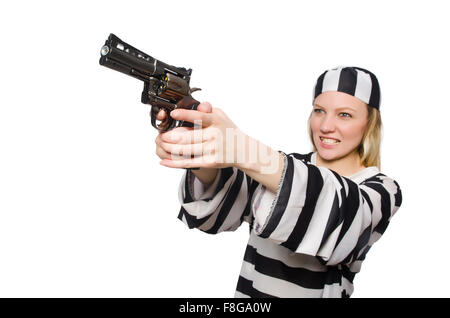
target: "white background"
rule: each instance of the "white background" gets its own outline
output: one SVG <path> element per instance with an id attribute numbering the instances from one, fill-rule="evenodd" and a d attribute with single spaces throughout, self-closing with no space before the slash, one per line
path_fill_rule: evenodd
<path id="1" fill-rule="evenodd" d="M 382 88 L 381 110 L 383 121 L 382 172 L 398 181 L 403 191 L 403 203 L 384 235 L 370 251 L 360 273 L 356 276 L 354 297 L 449 297 L 449 223 L 447 162 L 450 106 L 448 99 L 449 73 L 448 12 L 444 7 L 445 1 L 271 1 L 227 1 L 27 1 L 1 2 L 0 11 L 0 297 L 233 297 L 248 236 L 247 223 L 235 232 L 213 236 L 189 229 L 176 217 L 179 211 L 178 186 L 184 171 L 161 166 L 155 152 L 156 130 L 150 125 L 149 106 L 140 103 L 141 82 L 99 65 L 100 49 L 109 34 L 114 33 L 128 43 L 169 64 L 193 68 L 191 84 L 204 89 L 194 94 L 198 99 L 222 108 L 242 130 L 275 149 L 306 154 L 311 148 L 306 128 L 314 82 L 324 70 L 340 65 L 352 65 L 366 68 L 377 74 Z"/>

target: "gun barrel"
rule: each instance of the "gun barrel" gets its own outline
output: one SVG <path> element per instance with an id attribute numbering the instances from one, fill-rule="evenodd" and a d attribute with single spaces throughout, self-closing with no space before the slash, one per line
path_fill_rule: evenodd
<path id="1" fill-rule="evenodd" d="M 189 83 L 190 76 L 192 71 L 191 69 L 179 68 L 171 66 L 158 60 L 126 43 L 113 34 L 110 35 L 101 49 L 101 56 L 99 62 L 102 65 L 118 71 L 144 81 L 148 81 L 151 76 L 161 76 L 170 73 L 182 77 Z"/>

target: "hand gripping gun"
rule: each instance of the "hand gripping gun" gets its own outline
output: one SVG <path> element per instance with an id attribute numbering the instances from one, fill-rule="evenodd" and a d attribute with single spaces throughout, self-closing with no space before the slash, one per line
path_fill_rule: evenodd
<path id="1" fill-rule="evenodd" d="M 111 33 L 101 49 L 101 55 L 99 64 L 131 76 L 144 82 L 144 88 L 141 97 L 141 103 L 152 105 L 151 114 L 151 124 L 160 132 L 164 132 L 177 127 L 194 127 L 193 123 L 176 120 L 170 117 L 170 113 L 173 109 L 180 108 L 196 110 L 199 102 L 192 97 L 191 93 L 201 89 L 197 88 L 190 88 L 189 83 L 192 70 L 169 65 L 158 60 L 126 43 Z M 166 112 L 166 116 L 164 120 L 160 122 L 155 117 L 162 108 Z"/>

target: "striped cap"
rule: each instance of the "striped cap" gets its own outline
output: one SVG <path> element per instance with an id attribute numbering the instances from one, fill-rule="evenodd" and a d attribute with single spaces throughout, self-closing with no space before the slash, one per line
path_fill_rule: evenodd
<path id="1" fill-rule="evenodd" d="M 358 67 L 352 67 L 340 66 L 326 71 L 320 75 L 314 88 L 313 96 L 313 100 L 320 94 L 326 91 L 337 91 L 346 93 L 356 97 L 371 106 L 379 110 L 381 97 L 380 94 L 380 89 L 378 81 L 375 75 L 369 71 Z"/>

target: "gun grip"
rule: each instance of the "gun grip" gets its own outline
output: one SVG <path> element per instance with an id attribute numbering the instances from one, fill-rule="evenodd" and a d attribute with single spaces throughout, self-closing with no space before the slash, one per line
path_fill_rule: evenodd
<path id="1" fill-rule="evenodd" d="M 160 132 L 164 132 L 169 130 L 175 127 L 176 121 L 170 117 L 170 113 L 166 108 L 162 108 L 166 112 L 166 118 L 160 123 L 162 124 L 157 125 L 156 120 L 156 116 L 160 110 L 161 108 L 160 108 L 156 106 L 152 106 L 151 115 L 152 126 L 156 128 Z M 192 127 L 195 125 L 192 123 L 183 121 L 179 121 L 177 127 Z M 195 103 L 194 102 L 191 106 L 193 110 L 197 110 L 198 104 L 199 106 L 199 102 Z M 200 168 L 184 168 L 187 170 L 197 170 Z"/>
<path id="2" fill-rule="evenodd" d="M 186 127 L 194 127 L 194 124 L 190 122 L 184 121 L 183 120 L 179 126 Z M 197 101 L 193 99 L 193 101 L 195 101 L 192 105 L 192 110 L 197 110 L 197 108 L 200 103 Z M 200 168 L 186 168 L 186 170 L 197 170 Z"/>
<path id="3" fill-rule="evenodd" d="M 197 110 L 198 105 L 201 103 L 196 100 L 191 97 L 193 96 L 185 96 L 184 98 L 177 103 L 177 108 L 182 108 L 186 109 Z M 189 122 L 185 121 L 180 121 L 178 125 L 178 127 L 194 127 L 194 123 Z M 186 168 L 186 170 L 197 170 L 200 168 Z"/>

